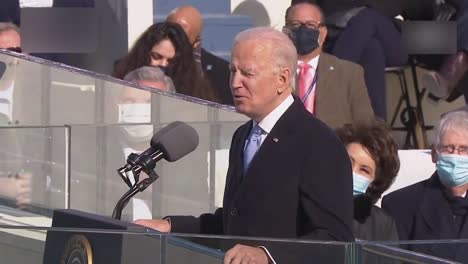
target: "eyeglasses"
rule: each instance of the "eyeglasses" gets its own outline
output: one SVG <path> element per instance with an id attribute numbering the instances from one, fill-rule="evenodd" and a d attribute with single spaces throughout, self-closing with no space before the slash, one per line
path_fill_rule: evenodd
<path id="1" fill-rule="evenodd" d="M 445 145 L 440 145 L 437 149 L 439 153 L 444 154 L 454 154 L 455 152 L 456 151 L 459 155 L 468 156 L 468 146 L 463 146 Z"/>
<path id="2" fill-rule="evenodd" d="M 286 27 L 292 29 L 298 28 L 301 26 L 305 26 L 306 28 L 313 29 L 318 29 L 321 27 L 325 26 L 325 23 L 317 21 L 310 20 L 310 21 L 303 22 L 297 21 L 287 21 L 286 23 Z"/>

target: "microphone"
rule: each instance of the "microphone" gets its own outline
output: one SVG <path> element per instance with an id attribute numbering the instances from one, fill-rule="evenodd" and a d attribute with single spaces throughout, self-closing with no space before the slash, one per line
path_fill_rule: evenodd
<path id="1" fill-rule="evenodd" d="M 164 158 L 165 159 L 170 162 L 176 161 L 195 150 L 199 143 L 199 137 L 194 128 L 183 122 L 179 121 L 175 121 L 160 130 L 152 137 L 149 148 L 139 155 L 132 153 L 128 156 L 126 165 L 118 169 L 119 174 L 126 183 L 131 187 L 137 182 L 141 171 L 143 171 L 148 174 L 154 169 L 156 162 Z"/>

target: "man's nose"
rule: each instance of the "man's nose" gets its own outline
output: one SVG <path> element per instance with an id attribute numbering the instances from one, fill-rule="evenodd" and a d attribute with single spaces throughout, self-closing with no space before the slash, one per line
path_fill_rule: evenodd
<path id="1" fill-rule="evenodd" d="M 231 72 L 230 79 L 230 85 L 232 89 L 237 87 L 241 86 L 241 81 L 240 74 L 236 72 Z"/>

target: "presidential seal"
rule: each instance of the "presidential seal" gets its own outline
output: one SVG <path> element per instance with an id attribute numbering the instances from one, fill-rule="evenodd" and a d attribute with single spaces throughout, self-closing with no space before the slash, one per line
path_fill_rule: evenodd
<path id="1" fill-rule="evenodd" d="M 60 263 L 63 264 L 92 264 L 93 262 L 92 250 L 91 245 L 88 239 L 83 235 L 73 235 L 67 242 L 63 251 Z"/>

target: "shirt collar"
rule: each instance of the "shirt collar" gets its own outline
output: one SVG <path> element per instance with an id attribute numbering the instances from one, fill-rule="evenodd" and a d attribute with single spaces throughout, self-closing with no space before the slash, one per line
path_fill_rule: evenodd
<path id="1" fill-rule="evenodd" d="M 258 124 L 260 128 L 262 128 L 263 132 L 267 134 L 269 134 L 279 119 L 293 103 L 294 99 L 292 95 L 289 95 L 286 99 L 271 112 L 261 121 Z M 253 126 L 254 126 L 258 123 L 255 121 L 253 121 Z"/>
<path id="2" fill-rule="evenodd" d="M 308 64 L 315 70 L 317 69 L 320 55 L 317 55 L 317 56 L 308 61 L 307 64 Z M 299 63 L 300 62 L 304 62 L 302 61 L 298 61 L 298 65 Z"/>

